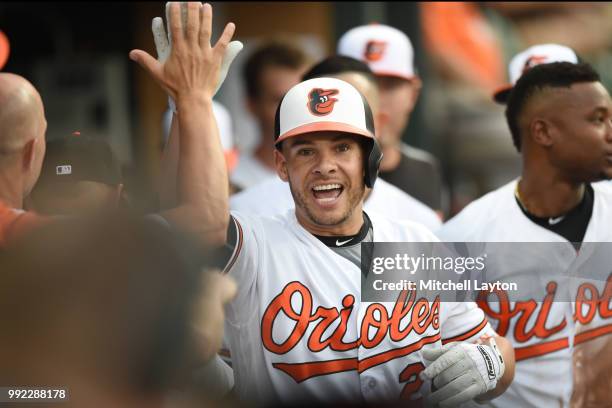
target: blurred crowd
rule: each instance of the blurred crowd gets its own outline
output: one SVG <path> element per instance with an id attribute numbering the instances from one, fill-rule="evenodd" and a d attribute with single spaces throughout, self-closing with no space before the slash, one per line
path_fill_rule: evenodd
<path id="1" fill-rule="evenodd" d="M 0 173 L 0 384 L 68 385 L 73 406 L 171 406 L 238 405 L 229 393 L 234 383 L 229 360 L 224 360 L 222 305 L 234 296 L 234 284 L 217 272 L 224 267 L 197 239 L 198 197 L 178 193 L 179 202 L 164 202 L 161 189 L 173 186 L 181 192 L 192 187 L 195 167 L 183 166 L 145 181 L 113 140 L 78 128 L 47 141 L 46 97 L 33 79 L 11 67 L 11 56 L 21 45 L 0 23 Z M 213 106 L 229 180 L 230 208 L 253 214 L 273 214 L 293 207 L 290 189 L 278 179 L 273 155 L 276 111 L 286 91 L 307 78 L 330 76 L 350 82 L 370 103 L 383 156 L 379 180 L 366 199 L 365 210 L 383 211 L 392 218 L 418 221 L 433 230 L 477 198 L 517 177 L 521 163 L 504 116 L 504 95 L 531 64 L 559 61 L 589 61 L 599 72 L 608 90 L 612 84 L 612 7 L 611 3 L 455 2 L 424 2 L 415 7 L 420 29 L 414 38 L 382 21 L 358 21 L 328 48 L 329 38 L 286 36 L 259 38 L 252 43 L 235 31 L 245 48 L 233 64 Z M 173 107 L 168 105 L 162 114 L 151 119 L 160 125 L 159 154 L 146 156 L 158 165 L 176 154 L 171 143 Z M 153 48 L 152 36 L 147 43 L 136 43 L 134 48 Z M 418 135 L 410 134 L 412 120 L 419 121 Z M 273 207 L 260 197 L 275 196 Z M 224 23 L 233 19 L 230 13 L 223 14 Z"/>

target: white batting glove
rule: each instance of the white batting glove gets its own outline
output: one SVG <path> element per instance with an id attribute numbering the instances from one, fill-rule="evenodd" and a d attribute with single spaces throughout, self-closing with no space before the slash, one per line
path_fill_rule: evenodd
<path id="1" fill-rule="evenodd" d="M 164 28 L 163 18 L 159 17 L 155 17 L 152 21 L 152 31 L 159 62 L 164 63 L 170 55 L 172 44 L 171 31 Z M 231 41 L 228 45 L 223 59 L 219 74 L 219 80 L 217 86 L 213 95 L 216 94 L 226 78 L 229 68 L 232 62 L 238 54 L 243 48 L 243 44 L 239 41 Z M 183 27 L 185 27 L 187 15 L 186 2 L 181 2 L 181 14 Z M 168 103 L 173 112 L 176 112 L 176 106 L 174 100 L 169 96 Z M 166 2 L 166 20 L 169 25 L 169 12 L 171 2 Z"/>
<path id="2" fill-rule="evenodd" d="M 461 342 L 450 343 L 439 349 L 422 349 L 422 355 L 426 360 L 435 361 L 420 373 L 421 380 L 432 380 L 436 389 L 426 400 L 426 406 L 455 407 L 462 403 L 473 400 L 479 396 L 495 388 L 499 379 L 503 376 L 505 368 L 504 360 L 492 336 L 485 345 L 473 344 Z"/>

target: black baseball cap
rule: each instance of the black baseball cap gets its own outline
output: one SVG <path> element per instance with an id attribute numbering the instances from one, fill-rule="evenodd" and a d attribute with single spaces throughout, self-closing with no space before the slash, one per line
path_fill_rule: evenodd
<path id="1" fill-rule="evenodd" d="M 113 185 L 118 185 L 122 183 L 121 167 L 109 144 L 106 140 L 81 135 L 80 132 L 74 132 L 72 135 L 50 141 L 46 145 L 46 152 L 40 176 L 39 183 L 90 181 Z"/>

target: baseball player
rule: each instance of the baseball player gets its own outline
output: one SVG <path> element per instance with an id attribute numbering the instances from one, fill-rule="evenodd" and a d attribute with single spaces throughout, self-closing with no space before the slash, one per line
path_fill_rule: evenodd
<path id="1" fill-rule="evenodd" d="M 151 217 L 194 236 L 199 247 L 206 248 L 209 238 L 217 233 L 214 223 L 208 224 L 201 217 L 202 212 L 209 211 L 206 199 L 206 176 L 214 177 L 218 174 L 204 173 L 200 153 L 212 145 L 219 148 L 216 124 L 210 119 L 212 111 L 195 108 L 201 100 L 210 109 L 208 101 L 220 79 L 219 72 L 223 56 L 235 28 L 230 24 L 215 47 L 210 47 L 211 13 L 210 6 L 197 7 L 194 18 L 200 11 L 203 22 L 201 30 L 195 28 L 200 25 L 191 19 L 189 36 L 180 34 L 179 10 L 175 7 L 172 27 L 179 50 L 185 49 L 186 43 L 193 44 L 193 32 L 201 34 L 201 46 L 198 50 L 198 58 L 205 57 L 208 64 L 197 71 L 193 70 L 194 54 L 186 55 L 180 52 L 172 52 L 165 63 L 159 63 L 143 51 L 133 50 L 129 57 L 146 67 L 153 77 L 164 84 L 166 92 L 170 90 L 185 121 L 181 122 L 181 144 L 186 147 L 180 154 L 178 176 L 175 180 L 181 193 L 177 205 Z M 45 152 L 45 133 L 47 124 L 42 101 L 38 92 L 26 79 L 14 74 L 0 73 L 0 250 L 26 234 L 52 220 L 23 210 L 23 200 L 32 190 L 40 174 Z M 198 320 L 194 322 L 195 331 L 200 340 L 200 357 L 204 360 L 213 357 L 222 340 L 222 332 L 218 327 L 219 320 L 208 319 L 198 314 Z M 203 303 L 214 306 L 214 314 L 219 313 L 222 321 L 222 303 L 230 297 L 235 283 L 217 273 L 212 297 L 209 293 Z M 226 176 L 224 164 L 221 156 L 220 178 Z M 216 137 L 209 139 L 198 137 L 202 131 Z"/>
<path id="2" fill-rule="evenodd" d="M 435 237 L 417 223 L 392 222 L 362 211 L 364 190 L 375 183 L 380 153 L 374 137 L 371 111 L 365 99 L 349 83 L 333 78 L 315 78 L 296 85 L 285 95 L 277 112 L 276 159 L 278 176 L 289 183 L 296 208 L 273 218 L 251 216 L 232 211 L 227 243 L 235 248 L 225 270 L 238 281 L 239 293 L 228 308 L 226 328 L 233 359 L 237 393 L 243 398 L 258 401 L 340 400 L 371 401 L 429 396 L 428 402 L 451 406 L 469 400 L 494 389 L 504 374 L 500 361 L 510 361 L 512 352 L 507 348 L 501 360 L 493 352 L 486 357 L 497 363 L 494 379 L 488 381 L 482 356 L 476 352 L 476 345 L 468 342 L 440 345 L 449 339 L 474 340 L 486 333 L 493 335 L 480 310 L 472 303 L 440 303 L 439 326 L 433 325 L 420 334 L 410 329 L 403 336 L 384 335 L 370 341 L 368 333 L 375 328 L 371 314 L 383 307 L 390 320 L 401 319 L 395 303 L 380 304 L 360 302 L 360 243 L 374 241 L 432 241 Z M 422 373 L 422 378 L 417 376 L 425 367 L 423 359 L 436 360 Z M 431 378 L 438 391 L 428 394 Z M 472 385 L 468 378 L 475 378 L 480 385 Z M 502 392 L 504 381 L 500 381 L 497 392 Z M 426 314 L 436 309 L 432 304 Z M 458 379 L 463 374 L 469 377 Z"/>
<path id="3" fill-rule="evenodd" d="M 122 200 L 123 181 L 120 165 L 109 144 L 106 140 L 88 137 L 77 132 L 73 134 L 47 143 L 41 174 L 29 198 L 29 207 L 40 214 L 55 215 L 83 215 L 118 209 Z"/>
<path id="4" fill-rule="evenodd" d="M 227 174 L 219 174 L 224 166 L 220 144 L 211 142 L 202 151 L 208 174 L 224 177 L 208 184 L 209 217 L 216 222 L 225 221 L 227 233 L 214 235 L 214 242 L 234 248 L 224 270 L 238 281 L 239 291 L 235 301 L 228 306 L 226 327 L 233 359 L 237 391 L 241 398 L 254 402 L 327 400 L 371 401 L 426 398 L 429 403 L 451 406 L 476 398 L 490 398 L 504 391 L 513 376 L 513 352 L 505 340 L 494 333 L 474 303 L 442 303 L 421 299 L 418 310 L 403 297 L 396 303 L 361 303 L 360 286 L 360 242 L 436 241 L 435 236 L 417 223 L 392 221 L 362 212 L 365 188 L 374 186 L 381 156 L 374 134 L 372 112 L 364 98 L 351 84 L 335 78 L 315 78 L 299 83 L 286 93 L 277 110 L 274 155 L 279 177 L 290 184 L 296 208 L 272 218 L 228 212 Z M 203 101 L 193 106 L 203 111 L 197 118 L 205 116 L 209 104 Z M 482 346 L 471 343 L 484 335 L 495 336 L 488 340 Z M 406 315 L 417 312 L 423 324 L 417 328 L 413 319 Z M 199 59 L 193 63 L 208 64 L 207 59 Z M 189 120 L 183 116 L 179 107 L 180 121 Z M 376 318 L 385 315 L 387 324 Z M 209 112 L 207 120 L 215 120 Z"/>
<path id="5" fill-rule="evenodd" d="M 383 214 L 392 219 L 409 220 L 421 223 L 431 230 L 439 229 L 441 222 L 435 212 L 425 205 L 386 181 L 379 179 L 374 187 L 368 190 L 364 203 L 364 210 L 369 213 L 376 213 Z M 375 128 L 381 121 L 382 114 L 379 108 L 379 92 L 376 80 L 372 72 L 365 63 L 349 57 L 341 56 L 333 56 L 325 59 L 314 66 L 304 75 L 303 80 L 324 76 L 334 77 L 347 81 L 357 89 L 368 101 L 371 107 Z M 262 182 L 231 197 L 230 202 L 230 209 L 245 213 L 271 216 L 283 213 L 290 209 L 294 208 L 294 201 L 287 183 L 276 177 Z"/>
<path id="6" fill-rule="evenodd" d="M 18 75 L 6 73 L 0 73 L 0 249 L 21 235 L 45 223 L 44 218 L 32 213 L 23 211 L 24 198 L 31 192 L 39 176 L 45 151 L 45 134 L 47 124 L 41 97 L 29 81 Z"/>
<path id="7" fill-rule="evenodd" d="M 337 53 L 360 60 L 368 64 L 377 79 L 380 95 L 380 109 L 384 116 L 379 131 L 380 140 L 384 156 L 381 165 L 381 178 L 396 186 L 436 211 L 442 217 L 442 182 L 440 166 L 437 159 L 428 152 L 408 145 L 402 142 L 402 135 L 407 126 L 411 114 L 417 102 L 422 84 L 414 66 L 414 50 L 410 40 L 401 30 L 382 24 L 370 24 L 353 28 L 342 35 L 337 44 Z"/>
<path id="8" fill-rule="evenodd" d="M 444 241 L 471 242 L 550 242 L 567 246 L 553 257 L 521 256 L 520 262 L 508 263 L 519 266 L 500 269 L 490 279 L 519 279 L 527 270 L 532 273 L 533 288 L 541 293 L 541 298 L 510 301 L 503 291 L 494 296 L 479 296 L 479 305 L 497 325 L 498 334 L 508 336 L 516 350 L 516 377 L 506 393 L 488 404 L 499 407 L 537 407 L 568 406 L 572 390 L 572 346 L 581 340 L 575 333 L 574 320 L 584 320 L 586 305 L 569 302 L 557 288 L 558 282 L 536 274 L 545 266 L 553 264 L 561 271 L 570 270 L 581 264 L 588 265 L 591 252 L 582 246 L 583 242 L 612 241 L 609 225 L 612 221 L 612 189 L 606 184 L 595 181 L 612 178 L 612 106 L 609 93 L 600 82 L 598 74 L 587 64 L 575 64 L 576 59 L 571 56 L 570 61 L 546 63 L 531 67 L 528 62 L 533 55 L 520 54 L 522 61 L 510 65 L 527 68 L 513 86 L 507 100 L 506 116 L 516 148 L 522 154 L 523 170 L 519 178 L 473 202 L 443 226 L 437 235 Z M 611 333 L 609 301 L 587 315 L 591 319 L 599 319 L 601 325 L 581 339 Z M 601 282 L 597 296 L 604 297 L 607 282 Z M 539 57 L 544 50 L 559 51 L 559 47 L 535 48 Z M 547 61 L 556 61 L 552 54 Z"/>

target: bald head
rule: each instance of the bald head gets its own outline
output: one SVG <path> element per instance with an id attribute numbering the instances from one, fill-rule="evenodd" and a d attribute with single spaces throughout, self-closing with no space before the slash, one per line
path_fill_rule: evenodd
<path id="1" fill-rule="evenodd" d="M 46 129 L 46 122 L 41 97 L 31 83 L 21 76 L 9 73 L 0 73 L 0 154 L 12 154 L 23 148 L 25 144 L 31 140 L 43 137 Z"/>

